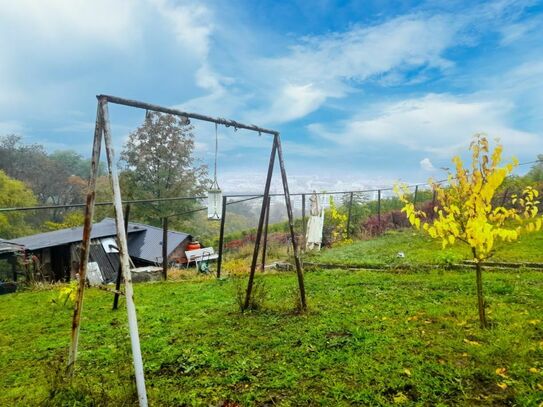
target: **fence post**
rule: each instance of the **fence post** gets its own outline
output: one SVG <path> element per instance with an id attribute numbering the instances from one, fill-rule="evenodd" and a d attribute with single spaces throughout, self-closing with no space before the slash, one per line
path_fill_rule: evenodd
<path id="1" fill-rule="evenodd" d="M 381 226 L 381 191 L 379 188 L 378 193 L 378 200 L 377 204 L 378 218 L 378 224 L 379 230 L 380 232 Z"/>
<path id="2" fill-rule="evenodd" d="M 437 194 L 437 191 L 434 187 L 433 192 L 432 203 L 431 214 L 431 218 L 434 219 L 435 217 L 435 210 Z"/>
<path id="3" fill-rule="evenodd" d="M 506 190 L 504 192 L 501 203 L 501 206 L 504 207 L 507 199 L 507 197 L 509 190 L 507 187 Z"/>
<path id="4" fill-rule="evenodd" d="M 116 283 L 116 293 L 115 291 L 113 306 L 113 310 L 117 310 L 118 308 L 118 303 L 120 295 L 120 288 L 122 277 L 122 268 L 120 263 L 119 262 L 118 276 L 117 274 Z M 129 220 L 130 204 L 127 204 L 125 208 L 124 223 L 125 221 L 125 234 L 128 235 L 128 224 Z"/>
<path id="5" fill-rule="evenodd" d="M 162 265 L 163 277 L 165 281 L 167 280 L 168 268 L 168 217 L 164 217 L 163 220 L 163 230 L 162 253 Z"/>
<path id="6" fill-rule="evenodd" d="M 264 272 L 265 268 L 266 259 L 267 247 L 268 233 L 269 217 L 270 207 L 271 197 L 268 197 L 267 201 L 266 210 L 266 214 L 264 227 L 263 242 L 262 256 L 261 271 Z"/>
<path id="7" fill-rule="evenodd" d="M 302 232 L 303 234 L 301 251 L 305 253 L 306 239 L 307 228 L 306 221 L 306 195 L 302 193 Z"/>
<path id="8" fill-rule="evenodd" d="M 413 205 L 416 206 L 418 194 L 418 185 L 416 185 L 415 188 L 414 194 Z"/>
<path id="9" fill-rule="evenodd" d="M 351 220 L 352 209 L 353 203 L 354 193 L 352 192 L 350 192 L 350 196 L 348 212 L 347 225 L 347 238 L 350 238 L 351 234 L 350 230 Z"/>
<path id="10" fill-rule="evenodd" d="M 219 242 L 218 253 L 217 266 L 217 270 L 216 277 L 220 279 L 221 273 L 222 263 L 223 257 L 224 235 L 225 220 L 226 214 L 227 196 L 222 196 L 222 208 L 220 228 Z"/>
<path id="11" fill-rule="evenodd" d="M 12 272 L 13 280 L 15 283 L 17 280 L 17 262 L 15 256 L 11 256 L 9 259 L 9 263 L 11 263 Z"/>

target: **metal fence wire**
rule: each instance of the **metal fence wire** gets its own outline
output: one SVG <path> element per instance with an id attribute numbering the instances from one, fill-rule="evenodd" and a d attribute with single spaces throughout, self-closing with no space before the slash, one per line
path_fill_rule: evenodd
<path id="1" fill-rule="evenodd" d="M 184 247 L 190 239 L 183 239 L 183 235 L 200 240 L 202 245 L 214 247 L 221 260 L 243 255 L 251 258 L 263 201 L 263 195 L 231 194 L 223 196 L 223 210 L 220 222 L 207 220 L 207 198 L 202 196 L 124 201 L 132 207 L 130 211 L 128 237 L 136 236 L 138 228 L 148 228 L 146 246 L 151 247 L 145 258 L 148 263 L 166 268 L 184 261 L 182 256 L 170 255 L 176 246 Z M 83 218 L 84 204 L 46 205 L 38 207 L 0 208 L 0 213 L 7 216 L 9 221 L 22 226 L 9 236 L 2 236 L 0 240 L 0 281 L 42 280 L 51 281 L 73 279 L 77 270 L 78 248 L 82 234 L 80 226 Z M 315 193 L 325 212 L 323 246 L 331 243 L 327 234 L 332 226 L 331 205 L 345 218 L 345 238 L 373 238 L 388 230 L 410 227 L 401 209 L 403 204 L 390 187 L 358 191 L 307 192 L 291 194 L 295 233 L 300 249 L 304 249 L 307 223 L 311 210 L 311 198 Z M 104 266 L 104 282 L 112 282 L 118 275 L 118 259 L 114 250 L 101 244 L 106 237 L 110 237 L 109 245 L 115 246 L 115 231 L 112 203 L 103 201 L 96 206 L 94 232 L 91 248 L 91 260 L 95 260 Z M 271 194 L 265 217 L 264 233 L 260 244 L 271 258 L 291 256 L 290 236 L 284 194 Z M 407 186 L 407 198 L 413 202 L 418 210 L 424 211 L 430 221 L 435 215 L 434 208 L 438 206 L 436 194 L 428 184 Z M 511 187 L 505 189 L 493 199 L 496 205 L 512 206 L 512 195 L 522 192 Z M 164 254 L 170 262 L 163 262 Z"/>

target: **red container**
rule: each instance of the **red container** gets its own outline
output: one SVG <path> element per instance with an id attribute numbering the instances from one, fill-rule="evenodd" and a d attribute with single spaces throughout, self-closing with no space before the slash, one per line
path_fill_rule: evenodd
<path id="1" fill-rule="evenodd" d="M 196 250 L 201 248 L 201 246 L 198 241 L 194 241 L 189 243 L 188 244 L 186 248 L 187 251 Z"/>

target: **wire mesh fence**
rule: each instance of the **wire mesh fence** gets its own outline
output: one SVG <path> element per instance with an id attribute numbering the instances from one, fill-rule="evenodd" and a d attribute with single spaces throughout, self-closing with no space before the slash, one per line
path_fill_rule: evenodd
<path id="1" fill-rule="evenodd" d="M 165 253 L 168 267 L 187 267 L 188 260 L 185 254 L 189 243 L 198 240 L 200 247 L 213 248 L 213 253 L 221 255 L 221 261 L 242 263 L 246 267 L 252 258 L 263 201 L 262 195 L 225 195 L 224 220 L 210 221 L 207 216 L 207 201 L 205 197 L 189 197 L 127 201 L 130 205 L 128 237 L 130 253 L 134 267 L 154 266 L 162 267 Z M 82 236 L 81 226 L 84 216 L 84 204 L 73 204 L 23 208 L 0 208 L 0 213 L 12 226 L 10 234 L 0 238 L 0 281 L 25 280 L 67 281 L 75 277 L 79 260 L 79 246 Z M 371 239 L 385 232 L 410 227 L 402 210 L 403 204 L 391 187 L 361 191 L 311 192 L 290 194 L 294 219 L 294 231 L 301 250 L 305 249 L 308 219 L 313 215 L 316 208 L 325 212 L 321 246 L 329 246 L 339 239 Z M 272 194 L 264 220 L 261 246 L 266 248 L 265 259 L 259 252 L 259 264 L 292 260 L 292 246 L 284 194 Z M 91 261 L 99 263 L 103 282 L 112 282 L 118 274 L 118 255 L 115 239 L 116 232 L 112 203 L 102 202 L 96 206 L 91 249 Z M 435 191 L 427 183 L 407 187 L 406 197 L 431 220 L 435 217 L 435 210 L 440 208 Z M 494 205 L 509 207 L 513 205 L 512 197 L 521 193 L 521 187 L 509 186 L 494 197 Z M 164 227 L 164 218 L 168 219 L 166 231 Z M 221 231 L 223 237 L 222 246 L 220 241 Z"/>

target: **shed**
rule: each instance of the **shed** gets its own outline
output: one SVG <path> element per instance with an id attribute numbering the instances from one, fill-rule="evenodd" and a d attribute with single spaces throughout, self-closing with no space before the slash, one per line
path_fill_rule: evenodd
<path id="1" fill-rule="evenodd" d="M 0 281 L 13 279 L 15 282 L 17 279 L 17 255 L 24 252 L 24 248 L 19 245 L 3 239 L 0 239 Z"/>
<path id="2" fill-rule="evenodd" d="M 74 277 L 79 267 L 80 255 L 80 246 L 83 234 L 83 227 L 77 227 L 49 232 L 23 237 L 7 242 L 24 247 L 25 251 L 35 259 L 37 271 L 46 279 L 53 280 L 68 280 Z M 91 234 L 90 261 L 98 263 L 103 281 L 107 283 L 115 280 L 119 267 L 119 258 L 116 240 L 116 227 L 114 219 L 107 218 L 93 225 Z M 127 239 L 129 256 L 136 266 L 144 266 L 162 264 L 162 229 L 144 224 L 129 222 Z M 192 239 L 191 235 L 175 231 L 168 231 L 168 261 L 183 263 L 186 258 L 184 254 L 185 247 Z"/>

